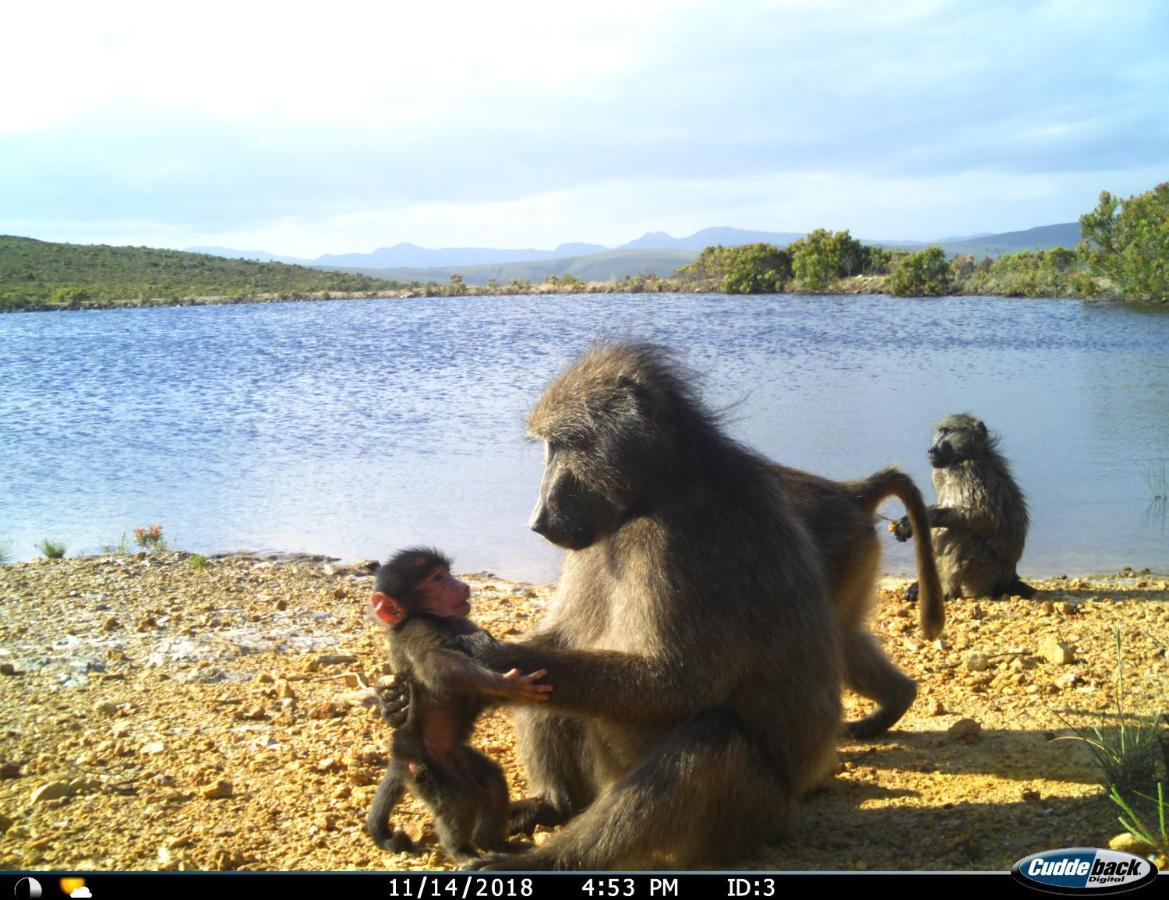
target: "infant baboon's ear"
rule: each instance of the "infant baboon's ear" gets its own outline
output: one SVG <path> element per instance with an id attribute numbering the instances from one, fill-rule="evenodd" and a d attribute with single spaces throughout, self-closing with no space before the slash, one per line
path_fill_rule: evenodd
<path id="1" fill-rule="evenodd" d="M 384 593 L 379 592 L 372 594 L 370 602 L 373 614 L 381 621 L 392 627 L 399 625 L 406 617 L 406 611 L 398 600 Z"/>

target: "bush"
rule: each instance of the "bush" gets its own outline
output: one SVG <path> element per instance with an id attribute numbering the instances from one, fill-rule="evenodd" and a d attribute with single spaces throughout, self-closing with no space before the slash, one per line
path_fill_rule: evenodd
<path id="1" fill-rule="evenodd" d="M 1096 209 L 1080 218 L 1081 231 L 1084 241 L 1080 249 L 1092 272 L 1109 278 L 1123 297 L 1134 301 L 1164 303 L 1169 302 L 1169 181 L 1145 193 L 1121 200 L 1103 191 Z"/>
<path id="2" fill-rule="evenodd" d="M 938 296 L 947 293 L 950 288 L 950 266 L 941 247 L 932 246 L 910 254 L 901 260 L 890 276 L 888 284 L 893 294 L 900 296 Z"/>
<path id="3" fill-rule="evenodd" d="M 67 549 L 66 544 L 55 543 L 46 538 L 37 546 L 43 556 L 49 559 L 59 559 L 64 557 Z"/>

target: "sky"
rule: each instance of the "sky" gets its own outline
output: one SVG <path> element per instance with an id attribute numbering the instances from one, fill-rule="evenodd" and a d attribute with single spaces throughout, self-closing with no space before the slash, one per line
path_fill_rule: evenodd
<path id="1" fill-rule="evenodd" d="M 683 236 L 714 225 L 773 231 L 846 229 L 859 238 L 929 240 L 1073 221 L 1094 207 L 1102 189 L 1126 197 L 1169 179 L 1169 7 L 1165 0 L 904 2 L 591 0 L 587 3 L 340 1 L 302 6 L 214 0 L 191 3 L 65 1 L 8 5 L 0 72 L 0 232 L 45 240 L 177 248 L 218 246 L 311 258 L 396 245 L 550 248 L 574 240 L 616 246 L 652 230 Z"/>

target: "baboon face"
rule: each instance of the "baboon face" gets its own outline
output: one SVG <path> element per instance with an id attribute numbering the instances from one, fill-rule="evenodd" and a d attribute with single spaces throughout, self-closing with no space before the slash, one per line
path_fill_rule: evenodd
<path id="1" fill-rule="evenodd" d="M 981 420 L 964 414 L 947 417 L 936 424 L 932 445 L 927 452 L 931 465 L 935 468 L 943 468 L 966 460 L 978 458 L 985 449 L 988 434 L 986 426 Z"/>
<path id="2" fill-rule="evenodd" d="M 529 417 L 529 437 L 545 443 L 545 466 L 538 500 L 528 526 L 556 545 L 576 551 L 588 547 L 648 506 L 670 463 L 669 438 L 654 412 L 660 405 L 635 372 L 625 371 L 621 364 L 630 361 L 614 353 L 611 361 L 599 350 L 561 375 L 542 395 Z"/>

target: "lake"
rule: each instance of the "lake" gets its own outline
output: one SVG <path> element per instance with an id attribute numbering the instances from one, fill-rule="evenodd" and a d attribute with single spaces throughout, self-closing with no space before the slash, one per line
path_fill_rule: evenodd
<path id="1" fill-rule="evenodd" d="M 1169 476 L 1169 314 L 1072 301 L 975 298 L 916 299 L 881 296 L 616 295 L 389 299 L 0 315 L 0 537 L 10 559 L 32 558 L 42 538 L 67 544 L 69 556 L 117 544 L 137 526 L 162 522 L 170 546 L 203 553 L 248 549 L 323 553 L 347 559 L 380 558 L 408 543 L 434 543 L 454 555 L 458 571 L 489 570 L 513 579 L 552 580 L 560 553 L 525 528 L 541 475 L 542 449 L 523 441 L 525 411 L 567 361 L 597 338 L 635 338 L 669 345 L 698 372 L 707 403 L 727 411 L 731 434 L 775 460 L 838 478 L 858 477 L 891 463 L 905 467 L 932 501 L 926 452 L 934 421 L 952 412 L 971 411 L 995 431 L 1031 506 L 1032 528 L 1020 570 L 1025 578 L 1147 567 L 1169 571 L 1166 503 L 1155 499 Z M 911 572 L 911 551 L 885 535 L 887 572 Z M 881 511 L 900 517 L 895 500 Z"/>

